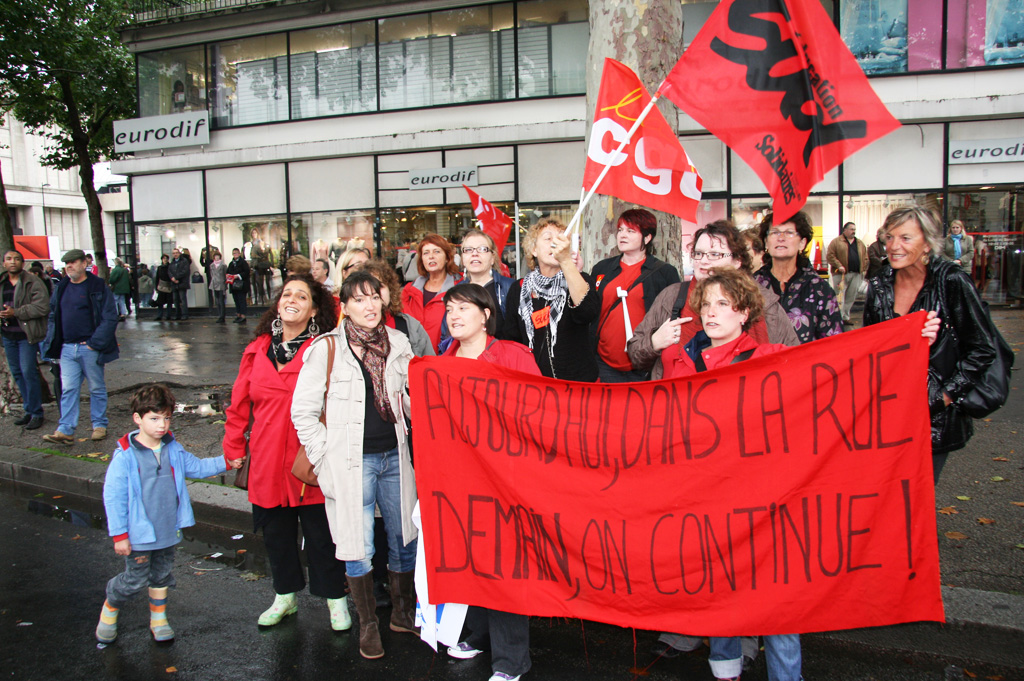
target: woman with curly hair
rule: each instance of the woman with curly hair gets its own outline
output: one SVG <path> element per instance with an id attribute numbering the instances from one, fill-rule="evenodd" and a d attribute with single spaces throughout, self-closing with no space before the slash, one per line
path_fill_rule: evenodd
<path id="1" fill-rule="evenodd" d="M 331 294 L 308 275 L 291 275 L 287 279 L 257 326 L 254 339 L 244 351 L 226 417 L 223 451 L 231 459 L 249 454 L 248 497 L 253 506 L 254 532 L 262 529 L 271 570 L 275 599 L 273 605 L 259 616 L 259 626 L 272 626 L 297 611 L 297 594 L 305 585 L 297 531 L 301 523 L 309 571 L 310 593 L 327 599 L 332 629 L 341 631 L 352 627 L 345 592 L 345 563 L 335 558 L 336 548 L 330 534 L 324 496 L 318 487 L 305 486 L 290 472 L 301 443 L 289 415 L 292 399 L 305 351 L 316 337 L 337 327 L 337 316 Z"/>

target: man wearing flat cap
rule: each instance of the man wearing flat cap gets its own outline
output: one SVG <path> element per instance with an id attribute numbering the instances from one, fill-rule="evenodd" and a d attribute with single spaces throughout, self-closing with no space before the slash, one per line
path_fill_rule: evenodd
<path id="1" fill-rule="evenodd" d="M 103 280 L 88 271 L 85 254 L 81 249 L 71 249 L 62 257 L 67 275 L 54 289 L 51 299 L 47 333 L 42 350 L 44 358 L 60 360 L 62 391 L 60 396 L 61 414 L 57 430 L 43 439 L 56 444 L 73 444 L 75 430 L 78 424 L 80 392 L 83 379 L 89 382 L 92 441 L 105 439 L 108 422 L 104 365 L 118 358 L 119 354 L 115 334 L 118 318 L 113 295 Z"/>

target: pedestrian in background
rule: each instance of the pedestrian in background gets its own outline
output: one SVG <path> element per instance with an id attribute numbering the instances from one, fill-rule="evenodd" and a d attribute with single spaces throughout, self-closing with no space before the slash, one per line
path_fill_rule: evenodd
<path id="1" fill-rule="evenodd" d="M 155 284 L 153 280 L 152 275 L 147 265 L 141 264 L 138 270 L 138 279 L 139 307 L 149 307 L 153 306 L 153 295 L 155 288 Z"/>
<path id="2" fill-rule="evenodd" d="M 118 321 L 113 295 L 103 280 L 86 271 L 85 253 L 79 249 L 72 249 L 63 255 L 67 277 L 60 282 L 51 298 L 47 332 L 42 348 L 43 358 L 60 359 L 62 389 L 61 394 L 61 414 L 57 430 L 42 439 L 57 444 L 73 444 L 79 417 L 82 380 L 89 382 L 92 440 L 103 440 L 108 433 L 107 394 L 104 375 L 104 365 L 118 358 L 119 352 L 115 333 Z"/>
<path id="3" fill-rule="evenodd" d="M 187 297 L 191 283 L 191 259 L 184 255 L 180 249 L 174 248 L 172 252 L 172 258 L 167 270 L 172 284 L 172 294 L 174 306 L 174 316 L 170 319 L 177 320 L 185 320 L 189 319 Z"/>
<path id="4" fill-rule="evenodd" d="M 218 316 L 215 323 L 225 323 L 226 305 L 226 297 L 227 285 L 226 281 L 227 269 L 226 265 L 219 250 L 214 250 L 212 260 L 208 265 L 209 288 L 211 292 L 213 300 L 213 307 Z"/>
<path id="5" fill-rule="evenodd" d="M 833 289 L 837 292 L 841 302 L 841 317 L 844 324 L 852 324 L 850 316 L 854 304 L 869 267 L 869 260 L 866 246 L 856 235 L 856 225 L 852 222 L 847 222 L 843 227 L 840 235 L 829 243 L 826 252 L 826 259 L 831 269 Z"/>
<path id="6" fill-rule="evenodd" d="M 0 314 L 2 340 L 9 370 L 22 397 L 24 414 L 14 423 L 28 430 L 38 429 L 43 424 L 42 387 L 37 360 L 39 344 L 46 336 L 47 320 L 50 310 L 50 304 L 45 285 L 41 279 L 24 269 L 24 259 L 20 252 L 11 249 L 4 256 L 4 274 L 0 284 L 3 308 Z"/>
<path id="7" fill-rule="evenodd" d="M 866 278 L 869 280 L 880 274 L 887 263 L 887 255 L 885 245 L 883 238 L 884 234 L 880 227 L 876 233 L 876 240 L 867 248 L 869 264 Z"/>
<path id="8" fill-rule="evenodd" d="M 159 310 L 156 320 L 171 319 L 173 308 L 173 296 L 174 284 L 171 279 L 169 271 L 169 256 L 166 254 L 161 254 L 161 264 L 157 267 L 155 280 L 157 294 L 155 305 Z"/>
<path id="9" fill-rule="evenodd" d="M 975 248 L 973 238 L 965 232 L 964 222 L 958 219 L 950 222 L 950 230 L 944 241 L 941 257 L 959 266 L 969 275 L 971 274 Z"/>
<path id="10" fill-rule="evenodd" d="M 120 322 L 126 319 L 128 312 L 126 305 L 126 297 L 130 294 L 131 286 L 128 272 L 120 258 L 115 258 L 115 265 L 110 273 L 109 282 L 114 298 L 117 312 Z"/>
<path id="11" fill-rule="evenodd" d="M 232 252 L 232 260 L 227 266 L 227 284 L 232 296 L 236 311 L 235 323 L 246 323 L 247 305 L 247 297 L 250 287 L 250 267 L 248 263 L 243 257 L 240 249 L 234 248 Z"/>
<path id="12" fill-rule="evenodd" d="M 170 432 L 170 423 L 175 404 L 174 396 L 166 386 L 155 384 L 140 389 L 131 398 L 132 418 L 138 429 L 120 438 L 106 472 L 103 494 L 109 534 L 113 538 L 115 554 L 125 557 L 125 570 L 107 582 L 106 596 L 95 635 L 99 643 L 111 643 L 116 639 L 119 609 L 144 589 L 148 589 L 151 634 L 156 641 L 169 641 L 175 637 L 166 615 L 168 589 L 176 584 L 172 572 L 176 545 L 181 541 L 181 529 L 192 526 L 195 522 L 185 478 L 206 478 L 241 466 L 242 459 L 229 460 L 226 456 L 201 459 L 186 451 Z"/>

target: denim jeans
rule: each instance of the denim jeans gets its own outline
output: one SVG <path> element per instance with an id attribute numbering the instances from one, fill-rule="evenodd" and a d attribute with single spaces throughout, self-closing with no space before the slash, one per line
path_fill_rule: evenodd
<path id="1" fill-rule="evenodd" d="M 104 376 L 104 367 L 98 363 L 99 353 L 91 349 L 85 344 L 71 344 L 65 343 L 62 348 L 60 361 L 62 389 L 61 398 L 61 413 L 58 430 L 67 435 L 73 435 L 78 424 L 80 405 L 80 392 L 83 379 L 89 382 L 91 424 L 94 429 L 100 427 L 106 428 L 108 424 L 107 409 L 107 394 Z"/>
<path id="2" fill-rule="evenodd" d="M 375 507 L 379 507 L 386 526 L 388 542 L 388 568 L 394 572 L 410 572 L 415 568 L 416 539 L 405 546 L 402 528 L 401 505 L 401 488 L 399 462 L 399 452 L 396 448 L 383 453 L 364 453 L 362 461 L 364 560 L 346 561 L 346 572 L 351 577 L 360 577 L 371 572 L 374 553 L 374 525 Z"/>
<path id="3" fill-rule="evenodd" d="M 765 652 L 769 681 L 801 681 L 802 658 L 799 634 L 764 636 Z M 738 677 L 742 671 L 741 642 L 740 637 L 710 637 L 710 663 L 712 672 L 716 678 L 724 679 Z"/>
<path id="4" fill-rule="evenodd" d="M 188 289 L 180 289 L 176 287 L 173 292 L 173 298 L 175 313 L 175 317 L 184 317 L 188 316 L 188 300 L 187 302 Z"/>
<path id="5" fill-rule="evenodd" d="M 126 568 L 124 572 L 117 575 L 108 581 L 106 589 L 107 601 L 115 608 L 123 607 L 132 597 L 149 588 L 175 587 L 175 580 L 172 573 L 175 555 L 175 545 L 167 548 L 148 551 L 132 551 L 125 559 Z"/>
<path id="6" fill-rule="evenodd" d="M 10 372 L 22 396 L 25 413 L 32 417 L 43 417 L 41 392 L 40 376 L 37 366 L 38 343 L 33 344 L 24 339 L 13 339 L 3 336 L 3 345 Z"/>
<path id="7" fill-rule="evenodd" d="M 126 294 L 120 294 L 114 293 L 113 296 L 115 303 L 116 308 L 118 316 L 127 316 L 128 312 L 125 300 L 126 298 Z"/>

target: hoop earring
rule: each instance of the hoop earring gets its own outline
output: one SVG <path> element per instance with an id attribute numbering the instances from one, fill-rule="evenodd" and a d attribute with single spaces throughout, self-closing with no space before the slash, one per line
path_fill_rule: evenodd
<path id="1" fill-rule="evenodd" d="M 272 322 L 271 326 L 273 335 L 279 335 L 283 333 L 283 322 L 279 314 Z"/>
<path id="2" fill-rule="evenodd" d="M 312 318 L 308 326 L 308 330 L 311 336 L 315 336 L 319 335 L 320 331 L 315 319 L 316 318 Z"/>

